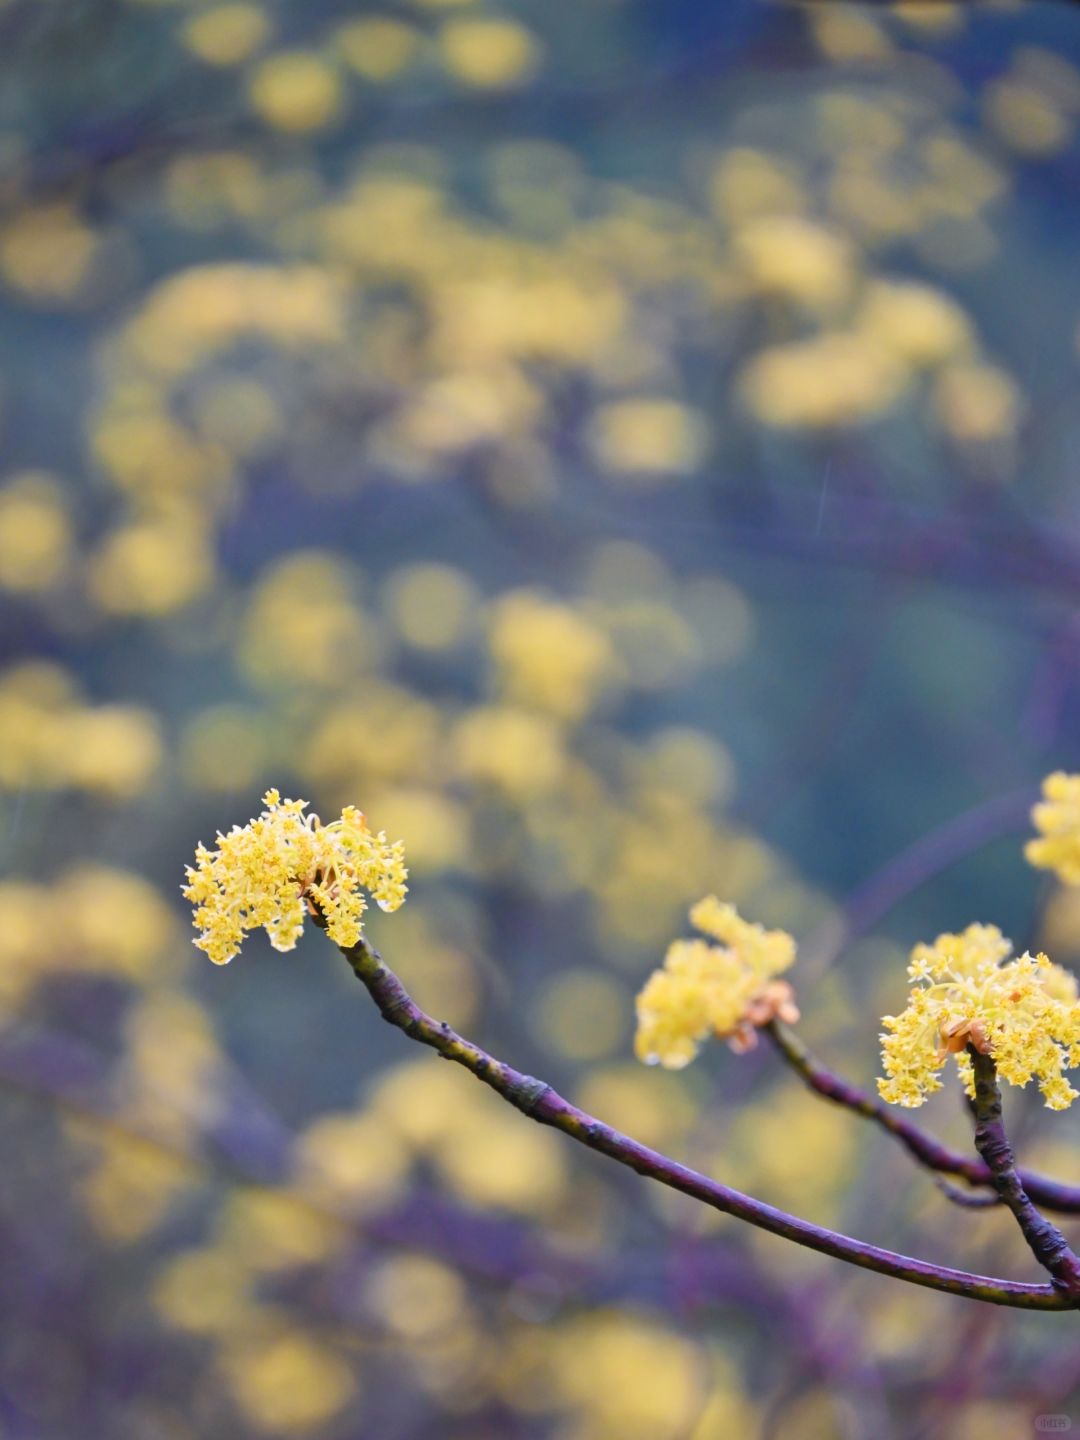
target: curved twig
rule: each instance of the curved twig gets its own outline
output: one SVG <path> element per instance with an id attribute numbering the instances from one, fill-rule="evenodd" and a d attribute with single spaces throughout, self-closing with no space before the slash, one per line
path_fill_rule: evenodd
<path id="1" fill-rule="evenodd" d="M 1012 1308 L 1047 1310 L 1077 1309 L 1077 1302 L 1051 1284 L 1033 1284 L 981 1276 L 901 1255 L 818 1226 L 745 1195 L 695 1171 L 617 1131 L 568 1102 L 543 1081 L 517 1071 L 458 1034 L 447 1023 L 434 1020 L 417 1005 L 374 948 L 363 938 L 354 948 L 341 950 L 357 977 L 365 986 L 385 1021 L 469 1071 L 531 1119 L 550 1126 L 640 1174 L 764 1230 L 859 1267 L 939 1291 Z"/>
<path id="2" fill-rule="evenodd" d="M 877 1097 L 869 1094 L 829 1069 L 813 1056 L 797 1035 L 780 1021 L 774 1020 L 763 1028 L 781 1055 L 812 1090 L 826 1098 L 872 1121 L 894 1137 L 919 1163 L 936 1172 L 960 1177 L 972 1186 L 993 1189 L 995 1184 L 990 1168 L 983 1159 L 955 1151 L 913 1123 Z M 1028 1170 L 1019 1170 L 1018 1174 L 1028 1197 L 1034 1202 L 1060 1214 L 1080 1214 L 1080 1189 Z"/>

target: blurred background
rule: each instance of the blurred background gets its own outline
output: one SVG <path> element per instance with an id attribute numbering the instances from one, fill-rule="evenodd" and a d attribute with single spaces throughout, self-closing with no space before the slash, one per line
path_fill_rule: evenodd
<path id="1" fill-rule="evenodd" d="M 721 1219 L 539 1129 L 384 1025 L 322 936 L 279 956 L 257 935 L 224 971 L 196 953 L 179 889 L 195 843 L 254 815 L 269 784 L 329 815 L 352 802 L 408 847 L 409 904 L 370 930 L 423 1005 L 614 1124 L 761 1198 L 882 1245 L 977 1270 L 1035 1278 L 1010 1217 L 954 1209 L 888 1142 L 806 1095 L 764 1047 L 740 1060 L 718 1045 L 677 1076 L 632 1061 L 633 995 L 706 891 L 797 935 L 804 1037 L 835 1067 L 872 1084 L 880 1014 L 903 1005 L 909 946 L 982 920 L 1068 964 L 1080 958 L 1080 904 L 1022 863 L 1027 809 L 1044 772 L 1078 766 L 1080 13 L 1070 4 L 722 5 L 634 0 L 7 0 L 0 8 L 0 817 L 1 1435 L 7 1440 L 265 1440 L 505 1440 L 1021 1440 L 1045 1414 L 1080 1417 L 1080 1362 L 1071 1318 L 994 1311 L 850 1270 Z M 1008 1113 L 1025 1159 L 1080 1180 L 1077 1121 L 1012 1092 Z M 952 1085 L 925 1116 L 959 1145 L 969 1130 Z"/>

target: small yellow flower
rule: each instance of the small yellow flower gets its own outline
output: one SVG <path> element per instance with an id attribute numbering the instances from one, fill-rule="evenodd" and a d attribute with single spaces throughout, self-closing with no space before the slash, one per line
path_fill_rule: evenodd
<path id="1" fill-rule="evenodd" d="M 361 938 L 366 889 L 384 911 L 394 911 L 405 901 L 407 873 L 401 841 L 391 844 L 383 833 L 373 834 L 360 810 L 346 806 L 340 819 L 323 826 L 316 815 L 304 813 L 308 802 L 282 799 L 273 788 L 263 797 L 266 808 L 259 817 L 218 837 L 218 849 L 196 848 L 196 867 L 186 867 L 188 882 L 182 893 L 195 907 L 194 924 L 202 933 L 194 942 L 216 964 L 225 964 L 239 952 L 245 932 L 264 927 L 275 950 L 292 950 L 302 930 L 305 914 L 323 916 L 330 939 L 347 949 Z"/>
<path id="2" fill-rule="evenodd" d="M 1040 837 L 1030 840 L 1025 847 L 1025 855 L 1030 864 L 1038 868 L 1053 870 L 1065 884 L 1080 885 L 1080 774 L 1069 774 L 1059 771 L 1046 777 L 1042 785 L 1043 801 L 1032 808 L 1033 825 L 1041 832 Z"/>
<path id="3" fill-rule="evenodd" d="M 774 978 L 794 963 L 795 941 L 784 931 L 768 931 L 741 918 L 733 906 L 710 896 L 696 904 L 689 913 L 692 924 L 711 939 L 675 940 L 668 949 L 663 967 L 654 971 L 637 998 L 636 1054 L 643 1062 L 678 1070 L 690 1062 L 709 1033 L 725 1039 L 738 1053 L 754 1047 L 757 1028 L 777 1017 L 793 1023 L 799 1017 L 790 985 Z"/>
<path id="4" fill-rule="evenodd" d="M 1004 1080 L 1021 1087 L 1036 1078 L 1048 1108 L 1065 1109 L 1079 1094 L 1064 1077 L 1064 1069 L 1080 1063 L 1080 1008 L 1075 977 L 1040 954 L 1009 958 L 1012 946 L 994 926 L 971 925 L 961 934 L 941 934 L 932 946 L 918 945 L 913 949 L 907 975 L 913 984 L 907 1008 L 898 1016 L 883 1017 L 882 1056 L 886 1077 L 877 1081 L 880 1094 L 887 1102 L 914 1109 L 941 1086 L 940 1073 L 949 1054 L 954 1054 L 967 1094 L 975 1094 L 968 1046 L 991 1057 Z"/>

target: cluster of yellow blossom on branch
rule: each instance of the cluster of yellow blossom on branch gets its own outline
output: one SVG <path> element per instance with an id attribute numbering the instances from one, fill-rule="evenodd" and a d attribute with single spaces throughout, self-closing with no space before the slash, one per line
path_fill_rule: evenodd
<path id="1" fill-rule="evenodd" d="M 188 884 L 182 892 L 195 907 L 195 925 L 202 933 L 194 942 L 216 964 L 225 964 L 239 952 L 245 932 L 264 927 L 275 950 L 292 950 L 303 929 L 305 914 L 320 918 L 334 943 L 348 950 L 361 939 L 366 890 L 384 911 L 395 911 L 405 900 L 407 875 L 402 842 L 390 843 L 383 832 L 373 834 L 362 811 L 346 806 L 340 819 L 324 826 L 316 814 L 305 814 L 308 802 L 285 799 L 273 788 L 264 795 L 265 811 L 250 823 L 219 836 L 216 850 L 198 845 L 195 867 L 187 867 Z"/>
<path id="2" fill-rule="evenodd" d="M 883 1017 L 882 1056 L 887 1078 L 879 1081 L 879 1092 L 885 1101 L 910 1108 L 921 1105 L 928 1095 L 941 1088 L 940 1072 L 949 1054 L 953 1054 L 967 1093 L 974 1099 L 975 1091 L 970 1048 L 993 1059 L 999 1076 L 1019 1087 L 1036 1078 L 1048 1108 L 1066 1109 L 1079 1093 L 1064 1077 L 1064 1068 L 1080 1063 L 1080 1009 L 1075 978 L 1042 954 L 1011 957 L 1011 944 L 995 926 L 971 925 L 961 934 L 941 934 L 932 945 L 915 946 L 907 972 L 913 984 L 907 1008 L 899 1015 Z"/>
<path id="3" fill-rule="evenodd" d="M 1080 1003 L 1076 978 L 1041 954 L 1016 955 L 997 927 L 977 924 L 913 948 L 907 973 L 913 985 L 905 1011 L 883 1019 L 881 1098 L 869 1096 L 820 1064 L 787 1027 L 800 1019 L 792 988 L 781 976 L 795 963 L 793 936 L 742 919 L 733 906 L 708 895 L 689 911 L 697 938 L 675 940 L 637 997 L 636 1053 L 644 1062 L 678 1070 L 693 1060 L 708 1037 L 722 1038 L 737 1052 L 753 1048 L 762 1030 L 813 1091 L 884 1127 L 926 1168 L 990 1189 L 1012 1211 L 1033 1254 L 1051 1280 L 1039 1285 L 983 1277 L 904 1256 L 820 1227 L 742 1194 L 634 1141 L 569 1103 L 544 1082 L 517 1071 L 422 1011 L 362 933 L 367 894 L 388 911 L 403 903 L 406 875 L 402 847 L 371 831 L 363 814 L 351 806 L 325 827 L 302 800 L 283 800 L 271 789 L 260 817 L 221 836 L 215 851 L 199 845 L 184 893 L 195 905 L 196 944 L 219 964 L 235 956 L 246 932 L 263 926 L 276 949 L 292 949 L 309 913 L 340 948 L 386 1021 L 468 1070 L 525 1114 L 658 1181 L 761 1228 L 865 1268 L 970 1298 L 1027 1308 L 1080 1310 L 1080 1258 L 1034 1203 L 1080 1215 L 1080 1189 L 1017 1168 L 1002 1117 L 998 1077 L 1021 1087 L 1036 1079 L 1048 1107 L 1063 1110 L 1080 1094 L 1066 1079 L 1065 1070 L 1080 1063 Z M 1080 880 L 1080 776 L 1050 775 L 1032 817 L 1044 837 L 1028 845 L 1028 859 Z M 952 1054 L 973 1105 L 976 1160 L 958 1154 L 907 1121 L 887 1113 L 886 1103 L 915 1108 L 942 1085 L 941 1071 Z M 970 1203 L 957 1186 L 942 1180 L 942 1190 L 960 1203 Z"/>
<path id="4" fill-rule="evenodd" d="M 799 1018 L 791 985 L 776 978 L 795 962 L 795 941 L 783 930 L 768 931 L 741 918 L 734 907 L 710 896 L 697 903 L 689 913 L 692 925 L 710 939 L 675 940 L 669 947 L 662 968 L 655 970 L 637 998 L 636 1053 L 641 1060 L 671 1069 L 681 1069 L 695 1057 L 703 1041 L 710 1035 L 725 1039 L 737 1053 L 754 1047 L 757 1028 L 777 1017 L 792 1023 Z"/>

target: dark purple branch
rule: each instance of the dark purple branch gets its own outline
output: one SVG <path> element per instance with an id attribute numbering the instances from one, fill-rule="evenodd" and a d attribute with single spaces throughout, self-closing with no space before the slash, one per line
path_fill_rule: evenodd
<path id="1" fill-rule="evenodd" d="M 833 1102 L 871 1120 L 892 1136 L 920 1163 L 936 1173 L 959 1176 L 973 1186 L 996 1188 L 990 1168 L 983 1159 L 953 1150 L 903 1116 L 877 1097 L 867 1093 L 823 1065 L 791 1030 L 780 1022 L 773 1021 L 763 1029 L 784 1059 L 812 1090 Z M 1032 1201 L 1063 1214 L 1080 1214 L 1080 1189 L 1022 1169 L 1018 1174 L 1028 1196 Z M 973 1198 L 959 1193 L 946 1191 L 950 1198 L 969 1205 Z"/>
<path id="2" fill-rule="evenodd" d="M 1012 1149 L 1004 1125 L 1000 1092 L 994 1060 L 969 1044 L 968 1052 L 973 1064 L 975 1087 L 975 1146 L 991 1172 L 994 1186 L 1003 1202 L 1013 1213 L 1032 1252 L 1052 1277 L 1059 1290 L 1075 1302 L 1080 1300 L 1080 1261 L 1061 1232 L 1037 1210 L 1028 1195 L 1017 1171 Z"/>
<path id="3" fill-rule="evenodd" d="M 542 1080 L 518 1072 L 421 1010 L 369 943 L 361 940 L 355 948 L 342 951 L 359 980 L 365 985 L 384 1020 L 451 1061 L 461 1065 L 530 1119 L 550 1126 L 640 1174 L 764 1230 L 859 1267 L 939 1291 L 1014 1308 L 1052 1310 L 1076 1308 L 1076 1302 L 1051 1283 L 1039 1285 L 980 1276 L 901 1255 L 821 1227 L 756 1200 L 711 1179 L 630 1138 L 569 1103 Z"/>

